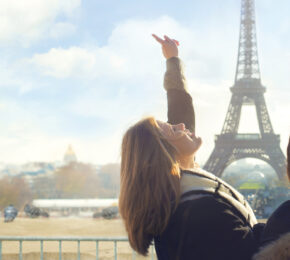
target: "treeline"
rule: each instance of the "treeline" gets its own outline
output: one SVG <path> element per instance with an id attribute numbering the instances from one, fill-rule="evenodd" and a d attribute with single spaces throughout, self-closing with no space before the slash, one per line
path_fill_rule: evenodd
<path id="1" fill-rule="evenodd" d="M 119 193 L 120 180 L 119 176 L 120 166 L 119 164 L 109 164 L 102 166 L 98 169 L 89 164 L 73 162 L 55 170 L 53 174 L 49 175 L 34 177 L 31 182 L 22 176 L 11 177 L 7 176 L 1 179 L 0 180 L 0 209 L 2 209 L 11 203 L 18 208 L 22 208 L 25 204 L 30 202 L 34 199 L 69 199 L 92 198 L 117 198 Z"/>
<path id="2" fill-rule="evenodd" d="M 18 177 L 13 177 L 5 176 L 4 178 L 0 179 L 0 209 L 2 209 L 10 204 L 12 204 L 17 208 L 19 208 L 23 206 L 25 202 L 31 200 L 32 196 L 32 194 L 29 186 L 26 181 L 22 178 Z"/>

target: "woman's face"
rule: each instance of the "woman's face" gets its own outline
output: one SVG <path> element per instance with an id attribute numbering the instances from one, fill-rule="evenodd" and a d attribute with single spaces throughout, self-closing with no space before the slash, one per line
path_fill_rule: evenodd
<path id="1" fill-rule="evenodd" d="M 165 137 L 170 144 L 173 145 L 181 156 L 185 156 L 187 157 L 194 154 L 198 150 L 201 145 L 202 141 L 200 137 L 196 137 L 194 133 L 192 133 L 187 129 L 186 129 L 184 124 L 182 123 L 175 125 L 160 121 L 156 121 L 160 129 L 161 134 Z"/>

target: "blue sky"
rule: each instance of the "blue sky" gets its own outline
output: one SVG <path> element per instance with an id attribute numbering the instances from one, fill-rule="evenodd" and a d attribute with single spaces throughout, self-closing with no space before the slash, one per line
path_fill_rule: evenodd
<path id="1" fill-rule="evenodd" d="M 17 163 L 32 161 L 48 161 L 61 160 L 68 144 L 72 145 L 81 161 L 100 164 L 120 161 L 120 144 L 122 136 L 128 126 L 147 115 L 153 115 L 162 120 L 166 120 L 166 95 L 162 85 L 165 63 L 159 47 L 150 36 L 151 33 L 166 34 L 180 40 L 180 56 L 185 64 L 190 91 L 194 99 L 197 116 L 197 134 L 203 138 L 203 145 L 197 157 L 199 163 L 204 163 L 213 148 L 214 134 L 220 133 L 230 98 L 229 87 L 233 84 L 237 54 L 240 12 L 240 0 L 224 0 L 184 1 L 181 6 L 178 1 L 86 0 L 0 0 L 0 118 L 0 162 Z M 281 148 L 285 151 L 290 128 L 289 118 L 290 52 L 290 21 L 289 16 L 290 4 L 289 0 L 280 0 L 279 4 L 273 0 L 256 0 L 257 31 L 259 55 L 262 83 L 268 88 L 265 97 L 275 132 L 281 135 Z M 254 132 L 258 130 L 256 119 L 249 107 L 243 109 L 240 132 Z"/>

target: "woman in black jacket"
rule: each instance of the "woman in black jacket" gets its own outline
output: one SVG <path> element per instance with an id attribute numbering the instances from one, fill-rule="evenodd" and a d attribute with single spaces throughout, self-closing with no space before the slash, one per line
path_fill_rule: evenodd
<path id="1" fill-rule="evenodd" d="M 290 260 L 290 201 L 288 200 L 278 207 L 272 214 L 269 218 L 265 227 L 262 232 L 260 239 L 260 246 L 259 251 L 253 258 L 253 260 Z M 288 178 L 290 181 L 290 136 L 289 138 L 287 150 L 287 172 Z"/>
<path id="2" fill-rule="evenodd" d="M 201 139 L 195 135 L 195 119 L 191 96 L 188 92 L 181 62 L 178 56 L 178 42 L 165 36 L 163 40 L 155 35 L 152 36 L 162 45 L 163 53 L 166 59 L 167 69 L 164 80 L 164 86 L 167 92 L 168 106 L 168 122 L 157 121 L 153 117 L 144 119 L 128 129 L 123 138 L 122 146 L 121 175 L 121 188 L 119 200 L 120 213 L 124 221 L 130 243 L 133 249 L 145 256 L 148 252 L 148 248 L 154 239 L 157 258 L 163 260 L 178 259 L 182 260 L 193 259 L 203 260 L 201 259 L 245 260 L 250 259 L 258 246 L 258 233 L 257 222 L 252 210 L 241 194 L 229 185 L 213 175 L 200 169 L 194 161 L 194 157 L 201 144 Z"/>

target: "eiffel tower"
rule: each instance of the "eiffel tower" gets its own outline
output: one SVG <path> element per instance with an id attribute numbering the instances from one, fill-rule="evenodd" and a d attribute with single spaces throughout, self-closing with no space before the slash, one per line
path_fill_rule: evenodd
<path id="1" fill-rule="evenodd" d="M 284 180 L 286 177 L 285 157 L 280 148 L 280 136 L 274 133 L 264 98 L 264 94 L 266 89 L 261 83 L 257 46 L 256 33 L 255 11 L 254 0 L 242 0 L 239 43 L 238 57 L 235 76 L 235 84 L 230 88 L 232 95 L 222 130 L 220 135 L 215 135 L 215 147 L 204 167 L 208 171 L 213 173 L 218 176 L 221 176 L 225 168 L 233 162 L 240 159 L 247 158 L 254 158 L 262 160 L 271 165 L 277 174 L 280 180 Z M 239 134 L 238 130 L 241 114 L 241 109 L 243 105 L 248 105 L 255 106 L 260 133 L 254 134 Z"/>

